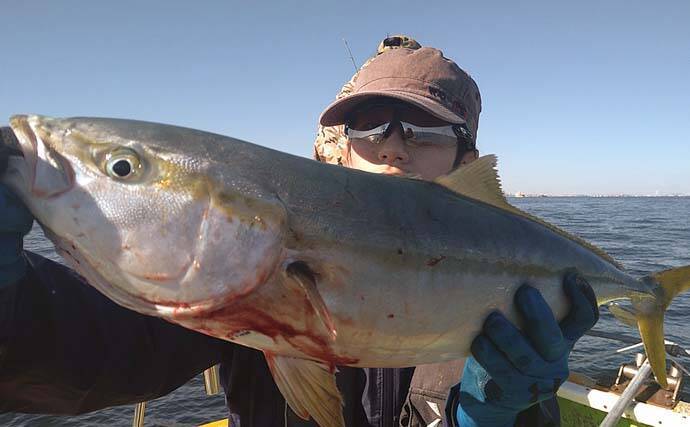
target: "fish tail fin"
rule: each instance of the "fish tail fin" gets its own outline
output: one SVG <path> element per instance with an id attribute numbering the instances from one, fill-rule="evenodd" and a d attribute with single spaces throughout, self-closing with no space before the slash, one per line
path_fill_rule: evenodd
<path id="1" fill-rule="evenodd" d="M 664 306 L 664 310 L 669 306 L 673 298 L 680 294 L 690 289 L 690 265 L 682 267 L 675 268 L 656 273 L 651 276 L 663 289 L 665 297 Z"/>
<path id="2" fill-rule="evenodd" d="M 664 310 L 659 310 L 651 313 L 638 316 L 638 328 L 644 344 L 645 351 L 657 381 L 663 388 L 667 388 L 665 344 L 664 337 Z"/>
<path id="3" fill-rule="evenodd" d="M 647 356 L 658 383 L 663 387 L 667 388 L 666 371 L 666 362 L 664 332 L 664 314 L 674 297 L 681 293 L 690 289 L 690 265 L 659 272 L 651 275 L 648 279 L 659 285 L 661 289 L 660 296 L 651 307 L 645 304 L 643 309 L 638 310 L 637 322 Z"/>

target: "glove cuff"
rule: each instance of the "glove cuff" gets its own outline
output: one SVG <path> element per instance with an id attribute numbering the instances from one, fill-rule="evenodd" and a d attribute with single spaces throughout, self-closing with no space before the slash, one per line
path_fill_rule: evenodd
<path id="1" fill-rule="evenodd" d="M 491 410 L 486 407 L 482 409 L 488 413 L 472 416 L 463 410 L 462 406 L 459 405 L 456 414 L 458 426 L 463 427 L 513 427 L 517 418 L 517 414 L 504 412 L 500 409 L 496 410 Z"/>
<path id="2" fill-rule="evenodd" d="M 459 403 L 456 410 L 456 419 L 460 427 L 511 427 L 515 425 L 518 413 L 509 409 L 484 402 L 480 402 L 473 397 L 466 393 L 460 392 Z"/>

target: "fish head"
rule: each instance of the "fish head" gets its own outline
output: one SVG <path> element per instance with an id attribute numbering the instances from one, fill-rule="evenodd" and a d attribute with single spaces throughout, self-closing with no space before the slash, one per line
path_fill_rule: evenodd
<path id="1" fill-rule="evenodd" d="M 236 178 L 237 185 L 231 188 L 219 184 L 213 173 L 208 149 L 191 147 L 211 143 L 198 131 L 134 121 L 84 118 L 56 119 L 39 116 L 14 116 L 10 122 L 24 157 L 12 156 L 2 181 L 21 197 L 65 260 L 99 290 L 120 304 L 140 312 L 165 317 L 196 315 L 247 294 L 267 280 L 279 261 L 282 248 L 284 213 L 280 203 L 260 194 L 256 187 Z"/>

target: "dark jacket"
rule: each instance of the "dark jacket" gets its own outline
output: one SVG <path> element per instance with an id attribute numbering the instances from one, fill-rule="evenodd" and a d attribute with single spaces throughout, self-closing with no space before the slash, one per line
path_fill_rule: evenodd
<path id="1" fill-rule="evenodd" d="M 119 306 L 85 283 L 82 278 L 68 268 L 34 254 L 26 253 L 30 268 L 23 280 L 0 291 L 0 412 L 77 414 L 123 404 L 131 404 L 164 396 L 210 366 L 221 362 L 221 380 L 225 389 L 231 419 L 240 419 L 243 427 L 262 426 L 312 426 L 316 424 L 301 420 L 287 407 L 272 378 L 261 352 L 200 334 L 156 318 L 139 314 Z M 402 410 L 404 425 L 414 425 L 419 413 L 412 408 L 408 393 L 414 369 L 367 369 L 340 367 L 336 379 L 345 402 L 344 413 L 347 426 L 397 426 Z M 543 418 L 537 410 L 529 419 Z M 447 378 L 458 377 L 459 373 L 451 372 Z"/>

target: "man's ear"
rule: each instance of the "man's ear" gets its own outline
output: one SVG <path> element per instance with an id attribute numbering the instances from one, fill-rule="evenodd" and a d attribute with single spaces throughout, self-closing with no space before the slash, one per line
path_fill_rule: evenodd
<path id="1" fill-rule="evenodd" d="M 341 136 L 338 141 L 338 157 L 337 164 L 342 166 L 351 167 L 350 159 L 351 145 L 350 139 L 344 136 Z"/>
<path id="2" fill-rule="evenodd" d="M 465 165 L 470 163 L 478 159 L 479 157 L 479 151 L 477 150 L 472 150 L 474 151 L 469 151 L 463 154 L 463 157 L 460 162 L 459 165 Z"/>

